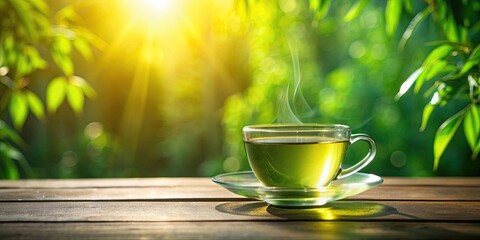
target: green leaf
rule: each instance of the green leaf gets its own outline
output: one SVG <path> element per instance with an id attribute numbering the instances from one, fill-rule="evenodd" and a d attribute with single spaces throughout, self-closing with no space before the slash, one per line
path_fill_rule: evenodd
<path id="1" fill-rule="evenodd" d="M 399 22 L 402 10 L 402 0 L 388 0 L 386 8 L 386 28 L 387 34 L 391 35 L 390 36 L 394 34 Z"/>
<path id="2" fill-rule="evenodd" d="M 468 83 L 469 87 L 469 96 L 472 102 L 476 101 L 476 96 L 474 95 L 479 95 L 475 93 L 475 90 L 480 93 L 480 88 L 478 88 L 479 84 L 472 75 L 468 75 L 467 78 Z"/>
<path id="3" fill-rule="evenodd" d="M 108 44 L 102 39 L 97 36 L 88 30 L 84 29 L 77 26 L 76 27 L 72 26 L 71 30 L 75 31 L 76 35 L 84 39 L 92 46 L 100 50 L 102 50 L 106 48 Z"/>
<path id="4" fill-rule="evenodd" d="M 63 77 L 57 77 L 51 81 L 47 87 L 46 98 L 48 112 L 55 112 L 58 108 L 63 102 L 64 101 L 67 88 L 67 82 L 65 78 Z"/>
<path id="5" fill-rule="evenodd" d="M 415 85 L 414 92 L 418 93 L 423 85 L 424 82 L 432 79 L 437 76 L 441 75 L 443 73 L 455 73 L 457 69 L 454 65 L 449 65 L 447 61 L 443 60 L 439 60 L 439 61 L 433 63 L 429 65 L 425 66 L 425 70 L 423 72 L 418 78 Z"/>
<path id="6" fill-rule="evenodd" d="M 315 11 L 320 7 L 322 3 L 321 4 L 321 0 L 310 0 L 309 3 L 310 10 Z"/>
<path id="7" fill-rule="evenodd" d="M 80 17 L 79 16 L 76 12 L 74 8 L 74 5 L 69 5 L 67 6 L 66 6 L 56 13 L 56 18 L 60 23 L 71 22 L 78 22 L 80 21 Z"/>
<path id="8" fill-rule="evenodd" d="M 17 17 L 18 16 L 19 21 L 16 26 L 20 29 L 22 29 L 27 33 L 28 37 L 35 40 L 38 38 L 39 34 L 35 26 L 35 19 L 28 13 L 32 12 L 30 11 L 29 2 L 27 1 L 19 1 L 11 0 L 9 2 Z"/>
<path id="9" fill-rule="evenodd" d="M 411 14 L 413 13 L 413 0 L 404 0 L 404 5 L 407 12 Z"/>
<path id="10" fill-rule="evenodd" d="M 0 120 L 0 138 L 6 139 L 11 141 L 16 144 L 23 147 L 27 145 L 26 144 L 18 134 L 18 133 L 9 127 L 4 121 Z"/>
<path id="11" fill-rule="evenodd" d="M 53 43 L 53 46 L 52 46 L 54 50 L 64 54 L 70 54 L 72 46 L 72 45 L 69 39 L 61 35 L 56 37 Z"/>
<path id="12" fill-rule="evenodd" d="M 476 47 L 469 56 L 462 67 L 459 72 L 460 75 L 462 75 L 466 73 L 472 68 L 480 63 L 480 44 L 476 46 Z"/>
<path id="13" fill-rule="evenodd" d="M 30 109 L 32 111 L 33 115 L 37 117 L 39 119 L 43 119 L 45 114 L 43 104 L 39 97 L 34 93 L 30 91 L 26 91 L 25 93 L 27 98 Z"/>
<path id="14" fill-rule="evenodd" d="M 445 44 L 441 45 L 432 50 L 426 58 L 423 63 L 423 66 L 431 65 L 432 64 L 443 59 L 448 56 L 452 54 L 452 52 L 456 50 L 456 49 L 453 45 L 449 44 Z"/>
<path id="15" fill-rule="evenodd" d="M 70 40 L 65 37 L 61 35 L 56 37 L 54 42 L 53 43 L 52 50 L 51 54 L 53 59 L 56 64 L 60 69 L 66 76 L 70 76 L 73 75 L 74 69 L 73 61 L 70 57 L 71 47 L 72 49 L 72 44 Z"/>
<path id="16" fill-rule="evenodd" d="M 90 46 L 86 40 L 82 38 L 76 37 L 73 41 L 73 45 L 75 48 L 85 59 L 90 60 L 92 59 L 92 52 Z"/>
<path id="17" fill-rule="evenodd" d="M 471 157 L 472 159 L 476 159 L 477 157 L 480 152 L 480 141 L 472 152 L 472 156 Z"/>
<path id="18" fill-rule="evenodd" d="M 347 13 L 344 18 L 344 21 L 347 22 L 351 21 L 357 17 L 369 2 L 369 0 L 359 0 L 361 1 L 357 1 L 350 9 Z"/>
<path id="19" fill-rule="evenodd" d="M 30 4 L 37 9 L 37 10 L 46 15 L 49 11 L 49 7 L 45 1 L 41 0 L 29 0 Z"/>
<path id="20" fill-rule="evenodd" d="M 11 146 L 5 143 L 0 142 L 0 166 L 1 172 L 4 178 L 9 179 L 17 179 L 19 178 L 19 174 L 18 169 L 14 162 L 9 156 L 9 154 Z"/>
<path id="21" fill-rule="evenodd" d="M 436 3 L 435 10 L 439 17 L 443 21 L 444 18 L 446 18 L 448 11 L 449 7 L 447 2 L 445 1 L 439 1 L 437 2 Z"/>
<path id="22" fill-rule="evenodd" d="M 323 0 L 315 11 L 315 19 L 318 20 L 323 19 L 327 14 L 330 8 L 331 2 L 331 0 Z"/>
<path id="23" fill-rule="evenodd" d="M 474 60 L 480 59 L 480 45 L 479 43 L 471 53 L 469 57 L 469 59 Z"/>
<path id="24" fill-rule="evenodd" d="M 426 8 L 422 11 L 416 14 L 416 15 L 410 22 L 406 30 L 405 30 L 399 43 L 399 47 L 402 48 L 404 47 L 418 25 L 432 12 L 431 8 L 427 7 L 429 8 Z M 409 1 L 407 0 L 406 3 L 411 1 Z"/>
<path id="25" fill-rule="evenodd" d="M 396 94 L 395 99 L 397 99 L 397 100 L 405 94 L 411 87 L 415 82 L 424 69 L 423 67 L 420 67 L 409 76 L 404 82 L 401 86 L 399 92 Z"/>
<path id="26" fill-rule="evenodd" d="M 77 86 L 83 90 L 83 92 L 87 97 L 92 98 L 96 97 L 96 92 L 90 84 L 84 79 L 78 76 L 73 76 L 69 78 L 70 85 L 71 84 Z"/>
<path id="27" fill-rule="evenodd" d="M 447 39 L 452 42 L 458 42 L 459 40 L 459 35 L 457 27 L 455 20 L 453 16 L 450 16 L 440 22 L 444 24 L 443 25 L 444 32 L 446 36 Z"/>
<path id="28" fill-rule="evenodd" d="M 472 151 L 472 158 L 475 159 L 479 152 L 476 148 L 476 147 L 480 142 L 479 135 L 480 137 L 480 111 L 476 105 L 472 104 L 467 112 L 465 117 L 463 127 L 464 125 L 464 132 L 466 140 Z"/>
<path id="29" fill-rule="evenodd" d="M 475 66 L 479 64 L 477 63 L 480 63 L 480 60 L 470 61 L 467 60 L 462 67 L 459 72 L 460 76 L 461 75 L 465 74 Z"/>
<path id="30" fill-rule="evenodd" d="M 78 114 L 82 112 L 84 103 L 84 96 L 83 91 L 80 87 L 70 84 L 69 83 L 67 90 L 67 99 L 74 112 Z"/>
<path id="31" fill-rule="evenodd" d="M 28 115 L 28 104 L 27 100 L 25 96 L 22 92 L 18 91 L 14 91 L 16 92 L 13 92 L 10 101 L 9 108 L 9 112 L 12 119 L 13 124 L 16 129 L 21 129 L 23 126 L 25 122 Z"/>
<path id="32" fill-rule="evenodd" d="M 18 55 L 17 60 L 16 66 L 17 70 L 17 76 L 23 76 L 28 75 L 31 71 L 31 65 L 29 64 L 27 59 L 25 55 L 21 54 L 22 55 Z"/>
<path id="33" fill-rule="evenodd" d="M 428 121 L 435 107 L 435 105 L 430 103 L 426 105 L 425 106 L 423 110 L 422 121 L 420 129 L 421 133 L 422 132 L 425 130 L 428 123 Z"/>
<path id="34" fill-rule="evenodd" d="M 28 55 L 28 59 L 32 68 L 38 69 L 42 69 L 46 67 L 48 64 L 40 55 L 37 49 L 31 46 L 27 46 L 24 48 L 24 52 L 27 57 Z"/>
<path id="35" fill-rule="evenodd" d="M 455 72 L 457 69 L 458 68 L 454 66 L 449 64 L 447 61 L 442 60 L 437 62 L 436 63 L 431 65 L 425 77 L 427 81 L 432 79 L 442 74 L 443 73 L 455 73 Z"/>
<path id="36" fill-rule="evenodd" d="M 7 143 L 0 143 L 0 162 L 5 161 L 3 166 L 0 169 L 4 169 L 5 175 L 10 176 L 7 178 L 14 179 L 18 179 L 19 175 L 17 164 L 15 164 L 15 161 L 26 171 L 30 170 L 30 167 L 23 154 L 15 147 Z"/>
<path id="37" fill-rule="evenodd" d="M 425 68 L 424 66 L 424 71 L 420 74 L 416 80 L 414 90 L 413 90 L 415 94 L 417 94 L 423 85 L 424 81 L 425 83 L 426 76 L 430 68 L 431 67 L 427 66 Z"/>
<path id="38" fill-rule="evenodd" d="M 14 50 L 15 44 L 15 38 L 13 33 L 11 32 L 7 32 L 5 38 L 3 42 L 4 45 L 3 46 L 5 51 L 7 51 L 12 52 L 10 51 Z"/>
<path id="39" fill-rule="evenodd" d="M 433 151 L 434 155 L 434 164 L 433 168 L 435 171 L 438 167 L 440 159 L 449 143 L 453 137 L 462 122 L 463 118 L 465 115 L 465 109 L 460 111 L 446 120 L 438 129 L 435 136 L 434 141 Z"/>
<path id="40" fill-rule="evenodd" d="M 66 76 L 70 76 L 73 75 L 74 70 L 74 66 L 72 61 L 68 55 L 65 55 L 61 53 L 56 52 L 52 52 L 52 57 L 55 63 Z"/>

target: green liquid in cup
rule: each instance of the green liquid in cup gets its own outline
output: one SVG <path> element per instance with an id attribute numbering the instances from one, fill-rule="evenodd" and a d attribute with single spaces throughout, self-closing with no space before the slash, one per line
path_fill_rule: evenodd
<path id="1" fill-rule="evenodd" d="M 340 141 L 328 138 L 312 137 L 270 137 L 268 138 L 258 138 L 245 142 L 245 146 L 251 167 L 258 179 L 267 186 L 278 187 L 303 188 L 313 188 L 325 186 L 329 184 L 331 180 L 335 178 L 340 168 L 341 163 L 345 156 L 349 141 Z"/>

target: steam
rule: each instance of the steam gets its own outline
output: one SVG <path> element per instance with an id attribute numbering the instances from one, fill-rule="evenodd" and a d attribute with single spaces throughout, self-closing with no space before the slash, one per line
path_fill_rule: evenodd
<path id="1" fill-rule="evenodd" d="M 293 123 L 300 124 L 306 121 L 313 123 L 336 123 L 349 125 L 353 129 L 357 129 L 366 125 L 371 121 L 373 117 L 371 113 L 366 116 L 351 116 L 352 112 L 348 111 L 348 107 L 342 111 L 347 115 L 342 115 L 340 112 L 334 115 L 322 116 L 320 109 L 312 108 L 308 103 L 301 89 L 302 76 L 298 50 L 296 42 L 291 39 L 286 37 L 291 57 L 293 72 L 293 81 L 290 81 L 287 88 L 281 95 L 279 99 L 277 119 L 276 123 Z M 321 92 L 319 88 L 317 92 Z"/>
<path id="2" fill-rule="evenodd" d="M 292 63 L 293 67 L 293 87 L 291 82 L 286 90 L 282 95 L 280 99 L 278 118 L 278 123 L 303 123 L 299 116 L 301 115 L 304 117 L 311 117 L 315 116 L 315 112 L 310 106 L 307 102 L 304 96 L 300 87 L 302 76 L 301 74 L 300 63 L 298 55 L 298 50 L 296 46 L 292 41 L 287 38 L 288 45 L 290 50 Z M 293 104 L 290 103 L 290 95 L 292 94 L 292 97 L 291 97 Z M 290 92 L 292 87 L 293 89 L 293 93 Z"/>

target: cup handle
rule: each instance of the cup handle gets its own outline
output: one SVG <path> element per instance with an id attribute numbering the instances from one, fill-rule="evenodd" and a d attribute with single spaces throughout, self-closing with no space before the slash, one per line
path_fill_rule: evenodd
<path id="1" fill-rule="evenodd" d="M 376 145 L 373 139 L 367 135 L 365 134 L 351 134 L 350 144 L 353 144 L 354 142 L 362 140 L 367 142 L 369 145 L 369 151 L 367 155 L 359 162 L 353 166 L 349 168 L 345 169 L 341 169 L 336 179 L 340 179 L 345 178 L 357 172 L 363 168 L 371 162 L 374 158 L 376 154 Z"/>

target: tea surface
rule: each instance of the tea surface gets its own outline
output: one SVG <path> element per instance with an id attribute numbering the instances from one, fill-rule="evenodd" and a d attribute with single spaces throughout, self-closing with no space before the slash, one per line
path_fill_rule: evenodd
<path id="1" fill-rule="evenodd" d="M 339 170 L 350 141 L 339 141 L 334 139 L 314 137 L 271 137 L 269 138 L 258 138 L 251 141 L 246 141 L 245 146 L 251 167 L 257 178 L 267 186 L 302 188 L 311 188 L 325 186 L 334 178 Z"/>

